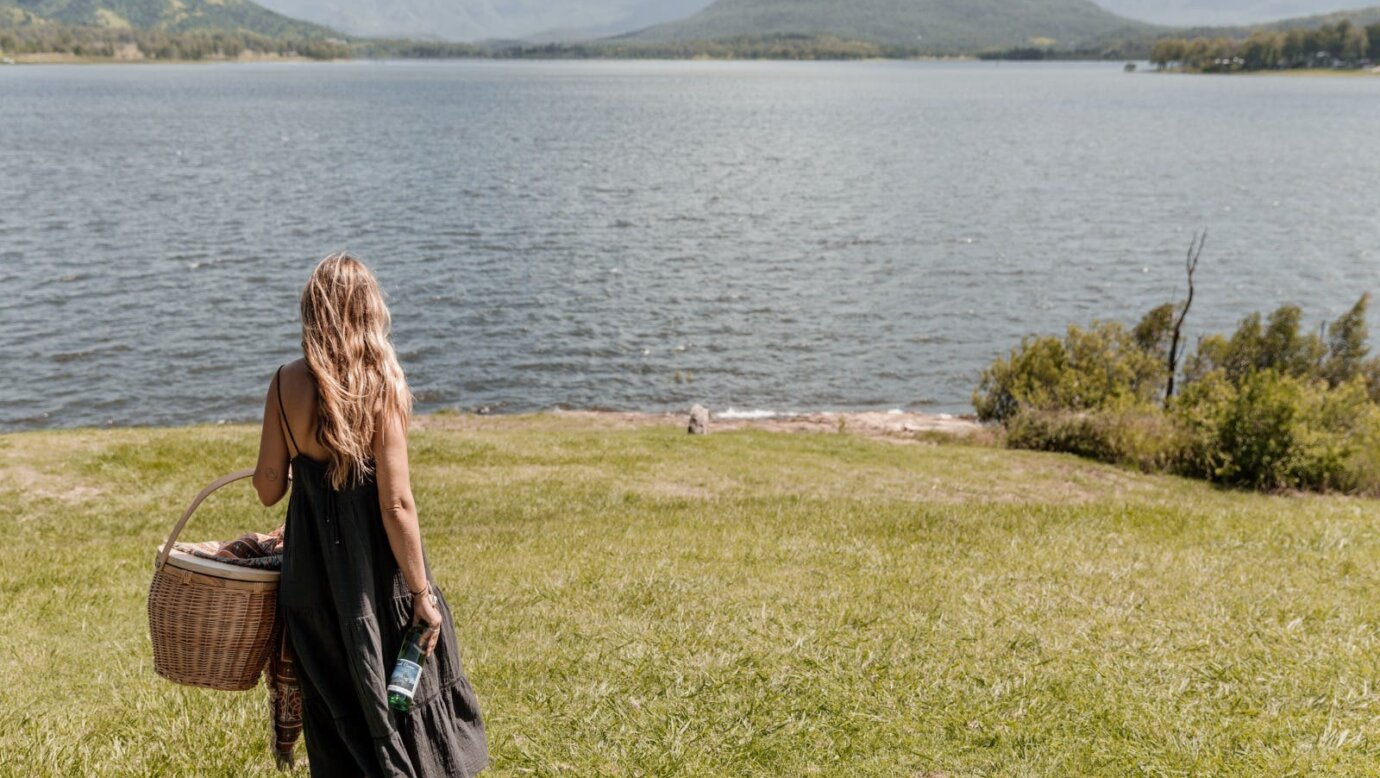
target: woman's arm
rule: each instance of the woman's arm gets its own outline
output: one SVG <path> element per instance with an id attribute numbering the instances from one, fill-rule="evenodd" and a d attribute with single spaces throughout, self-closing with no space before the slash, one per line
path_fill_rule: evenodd
<path id="1" fill-rule="evenodd" d="M 377 485 L 383 522 L 391 549 L 413 597 L 413 623 L 426 623 L 430 629 L 424 637 L 424 649 L 429 656 L 440 635 L 441 614 L 431 598 L 430 586 L 427 579 L 417 512 L 410 486 L 406 428 L 403 419 L 386 417 L 378 426 L 373 443 Z"/>
<path id="2" fill-rule="evenodd" d="M 252 481 L 262 505 L 271 506 L 277 503 L 287 491 L 289 462 L 289 454 L 283 432 L 278 403 L 278 374 L 274 375 L 266 395 L 258 460 Z"/>

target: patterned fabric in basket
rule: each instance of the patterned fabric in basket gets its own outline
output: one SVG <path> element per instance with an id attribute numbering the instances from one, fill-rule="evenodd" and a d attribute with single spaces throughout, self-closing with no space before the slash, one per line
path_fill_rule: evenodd
<path id="1" fill-rule="evenodd" d="M 283 629 L 278 629 L 278 645 L 274 647 L 264 671 L 266 684 L 269 689 L 275 760 L 280 767 L 290 766 L 294 759 L 294 749 L 302 731 L 302 703 L 291 650 Z M 174 545 L 177 550 L 200 557 L 251 568 L 281 570 L 285 528 L 281 527 L 268 534 L 248 533 L 234 540 L 191 543 L 179 542 Z"/>

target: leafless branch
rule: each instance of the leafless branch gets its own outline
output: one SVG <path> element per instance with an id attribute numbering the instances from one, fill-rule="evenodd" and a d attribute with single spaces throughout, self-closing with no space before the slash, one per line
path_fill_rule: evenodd
<path id="1" fill-rule="evenodd" d="M 1186 348 L 1180 350 L 1180 345 L 1183 326 L 1193 301 L 1195 292 L 1194 276 L 1198 267 L 1207 236 L 1207 230 L 1205 229 L 1200 233 L 1194 234 L 1187 252 L 1185 265 L 1187 276 L 1188 291 L 1187 298 L 1179 312 L 1173 326 L 1171 342 L 1168 354 L 1168 376 L 1165 403 L 1167 407 L 1174 393 L 1176 373 L 1180 358 Z"/>

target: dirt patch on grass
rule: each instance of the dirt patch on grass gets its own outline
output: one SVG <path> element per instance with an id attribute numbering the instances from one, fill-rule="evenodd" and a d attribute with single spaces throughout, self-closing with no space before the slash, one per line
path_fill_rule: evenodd
<path id="1" fill-rule="evenodd" d="M 33 435 L 11 437 L 11 445 L 0 448 L 0 491 L 11 491 L 24 496 L 41 499 L 53 499 L 68 503 L 84 502 L 100 497 L 104 492 L 99 486 L 82 477 L 75 466 L 79 456 L 87 454 L 96 447 L 92 439 L 84 435 L 43 436 L 42 441 Z"/>
<path id="2" fill-rule="evenodd" d="M 74 483 L 69 477 L 48 474 L 27 466 L 12 466 L 0 470 L 0 491 L 12 491 L 31 497 L 57 500 L 69 503 L 83 502 L 100 496 L 103 491 L 93 486 L 81 482 Z"/>
<path id="3" fill-rule="evenodd" d="M 973 420 L 946 414 L 890 412 L 826 412 L 763 418 L 728 418 L 712 417 L 711 430 L 757 429 L 784 432 L 840 432 L 876 438 L 914 439 L 919 435 L 937 434 L 964 437 L 980 433 L 984 428 Z"/>
<path id="4" fill-rule="evenodd" d="M 722 488 L 701 484 L 693 484 L 661 480 L 632 484 L 639 492 L 655 497 L 702 500 L 711 499 L 720 496 L 731 488 L 732 484 L 727 482 Z"/>

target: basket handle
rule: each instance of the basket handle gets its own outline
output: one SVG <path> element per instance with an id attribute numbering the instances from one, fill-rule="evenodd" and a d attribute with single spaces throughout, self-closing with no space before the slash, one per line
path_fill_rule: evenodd
<path id="1" fill-rule="evenodd" d="M 201 490 L 193 500 L 174 527 L 155 563 L 155 571 L 161 570 L 169 556 L 177 538 L 194 512 L 205 499 L 213 492 L 233 482 L 253 476 L 256 471 L 253 467 L 220 477 Z"/>

